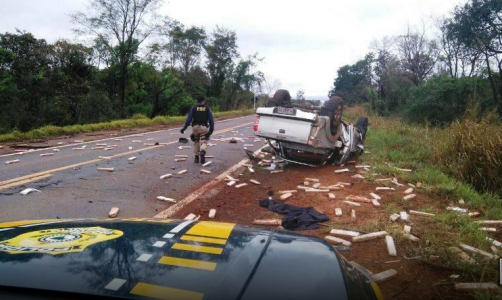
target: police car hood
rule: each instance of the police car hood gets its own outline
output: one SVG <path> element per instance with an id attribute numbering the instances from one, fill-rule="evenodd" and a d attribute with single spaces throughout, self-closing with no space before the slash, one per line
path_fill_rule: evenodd
<path id="1" fill-rule="evenodd" d="M 235 225 L 230 223 L 181 221 L 158 219 L 127 219 L 99 220 L 83 219 L 79 220 L 44 220 L 0 223 L 0 298 L 5 299 L 17 293 L 31 293 L 29 298 L 40 299 L 73 298 L 78 295 L 140 299 L 258 299 L 347 299 L 341 262 L 332 247 L 320 239 L 298 234 Z"/>

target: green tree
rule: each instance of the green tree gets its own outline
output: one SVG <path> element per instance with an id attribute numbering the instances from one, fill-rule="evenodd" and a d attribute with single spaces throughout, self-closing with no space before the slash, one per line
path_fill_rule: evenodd
<path id="1" fill-rule="evenodd" d="M 219 27 L 213 32 L 209 41 L 205 46 L 206 54 L 206 67 L 210 80 L 210 85 L 208 91 L 208 96 L 220 97 L 225 83 L 232 71 L 235 65 L 234 60 L 238 55 L 237 50 L 237 37 L 235 32 Z"/>
<path id="2" fill-rule="evenodd" d="M 349 106 L 358 103 L 366 102 L 369 100 L 365 92 L 366 87 L 371 87 L 372 83 L 372 65 L 374 58 L 372 53 L 368 53 L 364 59 L 358 61 L 352 65 L 346 65 L 339 68 L 337 72 L 337 76 L 334 81 L 334 88 L 329 93 L 329 97 L 334 95 L 342 97 Z"/>
<path id="3" fill-rule="evenodd" d="M 78 123 L 81 111 L 83 98 L 89 91 L 90 87 L 90 83 L 93 79 L 93 68 L 90 64 L 92 57 L 92 49 L 79 44 L 72 44 L 64 40 L 59 40 L 53 46 L 51 65 L 52 69 L 51 76 L 51 85 L 54 89 L 54 98 L 53 106 L 54 114 L 51 114 L 53 122 L 58 125 L 65 125 Z"/>
<path id="4" fill-rule="evenodd" d="M 79 12 L 71 16 L 73 20 L 83 28 L 76 31 L 80 33 L 92 36 L 116 58 L 118 63 L 120 72 L 119 76 L 120 80 L 119 82 L 120 112 L 121 117 L 125 117 L 125 104 L 128 69 L 139 46 L 155 31 L 159 28 L 160 24 L 155 18 L 157 10 L 162 0 L 90 0 L 90 9 L 86 12 Z"/>

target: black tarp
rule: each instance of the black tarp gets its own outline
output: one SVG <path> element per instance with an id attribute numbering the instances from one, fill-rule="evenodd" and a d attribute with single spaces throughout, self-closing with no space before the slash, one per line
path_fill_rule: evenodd
<path id="1" fill-rule="evenodd" d="M 285 229 L 294 230 L 305 230 L 316 229 L 320 226 L 316 223 L 322 222 L 326 222 L 330 220 L 328 216 L 317 211 L 312 207 L 299 207 L 283 203 L 284 202 L 276 202 L 269 199 L 259 200 L 259 205 L 268 209 L 275 212 L 286 215 L 282 221 L 282 225 Z"/>

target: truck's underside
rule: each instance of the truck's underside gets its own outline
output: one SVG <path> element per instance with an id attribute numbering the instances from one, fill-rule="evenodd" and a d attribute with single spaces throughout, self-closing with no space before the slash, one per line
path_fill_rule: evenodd
<path id="1" fill-rule="evenodd" d="M 258 108 L 257 113 L 258 117 L 255 126 L 255 134 L 266 139 L 274 149 L 277 154 L 287 161 L 300 164 L 312 166 L 319 166 L 331 161 L 337 164 L 342 164 L 354 156 L 364 151 L 363 141 L 367 125 L 367 118 L 361 118 L 356 125 L 348 124 L 341 122 L 334 126 L 332 120 L 329 116 L 324 116 L 311 112 L 307 112 L 293 108 L 287 108 L 271 107 L 269 108 Z"/>

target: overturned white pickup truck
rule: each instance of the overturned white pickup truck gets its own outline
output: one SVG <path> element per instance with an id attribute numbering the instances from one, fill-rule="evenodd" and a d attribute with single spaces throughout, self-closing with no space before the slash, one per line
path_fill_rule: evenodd
<path id="1" fill-rule="evenodd" d="M 364 152 L 364 142 L 369 120 L 365 117 L 360 117 L 355 125 L 345 123 L 341 119 L 343 108 L 343 101 L 340 97 L 341 110 L 333 107 L 321 107 L 319 113 L 303 111 L 299 108 L 283 107 L 261 107 L 256 110 L 257 118 L 254 128 L 255 135 L 266 139 L 277 155 L 290 162 L 312 166 L 319 166 L 331 161 L 337 164 L 342 164 L 353 157 Z"/>

